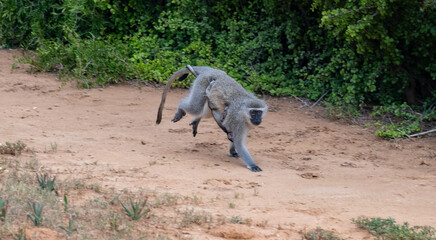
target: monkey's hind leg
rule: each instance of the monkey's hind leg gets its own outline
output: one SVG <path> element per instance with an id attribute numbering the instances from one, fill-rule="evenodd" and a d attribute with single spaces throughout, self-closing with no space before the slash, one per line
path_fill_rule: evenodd
<path id="1" fill-rule="evenodd" d="M 191 127 L 192 125 L 193 133 L 193 137 L 196 137 L 197 133 L 198 126 L 200 122 L 201 118 L 202 117 L 196 117 L 190 124 Z"/>
<path id="2" fill-rule="evenodd" d="M 200 116 L 204 114 L 204 107 L 206 100 L 206 98 L 200 91 L 196 94 L 195 89 L 193 89 L 188 97 L 183 99 L 180 101 L 176 112 L 172 120 L 172 122 L 177 122 L 183 118 L 187 113 L 197 116 Z"/>
<path id="3" fill-rule="evenodd" d="M 177 122 L 183 118 L 186 114 L 186 112 L 182 109 L 179 108 L 171 121 L 173 122 Z"/>
<path id="4" fill-rule="evenodd" d="M 206 88 L 205 83 L 208 83 L 209 79 L 203 76 L 204 77 L 198 76 L 195 81 L 193 85 L 190 90 L 188 97 L 181 99 L 178 105 L 177 111 L 172 121 L 176 122 L 183 118 L 187 113 L 196 116 L 200 116 L 204 115 L 204 111 L 207 99 L 205 94 Z"/>

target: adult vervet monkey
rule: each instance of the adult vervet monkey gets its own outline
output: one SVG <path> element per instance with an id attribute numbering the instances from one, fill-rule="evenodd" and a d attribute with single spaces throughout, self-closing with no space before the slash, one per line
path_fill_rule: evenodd
<path id="1" fill-rule="evenodd" d="M 260 124 L 268 109 L 268 107 L 266 103 L 247 91 L 237 82 L 223 71 L 209 67 L 192 67 L 188 65 L 187 68 L 182 69 L 173 74 L 166 85 L 164 89 L 156 120 L 157 125 L 161 122 L 163 109 L 168 91 L 174 81 L 178 78 L 181 80 L 185 79 L 190 72 L 197 76 L 191 88 L 188 96 L 180 101 L 176 112 L 172 120 L 173 122 L 177 122 L 187 113 L 195 116 L 194 120 L 190 123 L 192 124 L 194 137 L 197 132 L 198 125 L 202 117 L 208 117 L 212 115 L 220 127 L 226 132 L 228 137 L 231 142 L 230 149 L 230 155 L 234 157 L 240 156 L 246 165 L 250 170 L 255 172 L 263 170 L 256 165 L 247 149 L 245 144 L 249 130 L 255 126 Z"/>

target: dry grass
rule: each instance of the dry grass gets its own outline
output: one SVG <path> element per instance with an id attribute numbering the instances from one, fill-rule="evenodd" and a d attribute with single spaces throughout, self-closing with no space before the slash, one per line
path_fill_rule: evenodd
<path id="1" fill-rule="evenodd" d="M 180 232 L 195 225 L 207 230 L 223 223 L 222 219 L 214 217 L 205 210 L 194 209 L 203 204 L 202 199 L 195 195 L 191 196 L 182 196 L 178 194 L 167 193 L 141 192 L 132 192 L 126 189 L 117 193 L 113 188 L 108 189 L 101 187 L 99 183 L 93 183 L 86 179 L 77 178 L 69 179 L 62 179 L 62 176 L 56 176 L 49 172 L 44 172 L 35 156 L 30 156 L 17 155 L 13 156 L 1 155 L 0 162 L 0 203 L 4 203 L 0 207 L 0 239 L 21 239 L 25 234 L 26 229 L 33 228 L 36 214 L 32 207 L 36 203 L 43 205 L 39 227 L 49 229 L 60 238 L 77 239 L 184 239 Z M 140 218 L 133 220 L 126 212 L 121 203 L 129 203 L 131 199 L 148 199 L 144 207 L 150 210 Z M 43 186 L 51 181 L 54 186 L 49 188 Z"/>

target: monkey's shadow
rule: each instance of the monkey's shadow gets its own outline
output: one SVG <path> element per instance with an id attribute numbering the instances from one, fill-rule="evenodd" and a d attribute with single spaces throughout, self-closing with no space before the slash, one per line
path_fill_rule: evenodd
<path id="1" fill-rule="evenodd" d="M 245 166 L 242 160 L 238 157 L 232 157 L 229 151 L 230 143 L 214 142 L 194 142 L 192 146 L 183 148 L 186 154 L 192 153 L 196 155 L 195 159 L 199 158 L 206 164 L 211 164 L 214 166 L 225 166 L 229 164 L 239 167 L 244 167 Z"/>

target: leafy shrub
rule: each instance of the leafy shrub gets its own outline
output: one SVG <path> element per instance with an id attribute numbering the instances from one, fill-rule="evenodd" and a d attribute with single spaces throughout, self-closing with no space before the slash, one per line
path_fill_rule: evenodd
<path id="1" fill-rule="evenodd" d="M 46 40 L 54 40 L 65 41 L 65 33 L 61 30 L 67 26 L 72 29 L 76 30 L 80 34 L 86 33 L 96 35 L 100 33 L 104 28 L 104 17 L 102 10 L 97 8 L 93 0 L 62 1 L 52 0 L 31 1 L 23 0 L 3 0 L 0 4 L 0 14 L 3 18 L 0 21 L 0 47 L 6 47 L 10 48 L 19 46 L 23 48 L 33 49 Z"/>
<path id="2" fill-rule="evenodd" d="M 57 41 L 46 41 L 39 46 L 36 52 L 36 57 L 28 56 L 20 61 L 31 64 L 34 71 L 48 71 L 57 72 L 60 77 L 73 77 L 77 79 L 79 86 L 88 88 L 98 86 L 105 86 L 109 84 L 119 83 L 124 80 L 133 78 L 135 74 L 133 67 L 128 61 L 129 51 L 127 45 L 119 41 L 106 41 L 94 39 L 81 39 L 74 32 L 70 36 L 71 43 L 67 44 Z"/>
<path id="3" fill-rule="evenodd" d="M 381 119 L 374 124 L 378 128 L 375 133 L 378 136 L 388 139 L 411 135 L 413 133 L 420 131 L 424 122 L 428 121 L 432 121 L 436 120 L 436 111 L 434 111 L 435 106 L 431 106 L 422 113 L 418 113 L 405 103 L 400 105 L 380 106 L 374 107 L 372 115 L 375 116 L 379 116 Z"/>
<path id="4" fill-rule="evenodd" d="M 398 225 L 394 219 L 390 218 L 385 219 L 381 218 L 371 218 L 371 219 L 359 217 L 358 219 L 353 219 L 353 222 L 358 226 L 362 228 L 366 229 L 372 234 L 379 238 L 387 240 L 436 240 L 436 231 L 433 227 L 425 226 L 415 226 L 411 227 L 406 221 L 403 225 Z"/>
<path id="5" fill-rule="evenodd" d="M 153 1 L 138 0 L 116 1 L 111 0 L 43 1 L 5 0 L 0 5 L 0 14 L 6 21 L 0 21 L 0 46 L 6 47 L 19 46 L 36 49 L 36 57 L 27 61 L 37 70 L 58 72 L 62 77 L 69 76 L 76 78 L 81 87 L 105 86 L 129 79 L 142 79 L 149 81 L 165 82 L 174 71 L 186 65 L 207 65 L 223 69 L 250 91 L 277 96 L 301 96 L 314 100 L 329 92 L 324 99 L 333 105 L 333 116 L 353 114 L 366 103 L 388 106 L 406 101 L 411 106 L 420 106 L 436 102 L 436 41 L 436 25 L 436 5 L 433 0 L 416 1 L 412 0 L 350 1 L 319 0 L 287 1 L 271 0 L 201 1 L 189 0 Z M 185 88 L 190 83 L 186 81 L 176 84 Z M 412 126 L 410 131 L 415 131 L 417 126 Z"/>
<path id="6" fill-rule="evenodd" d="M 5 142 L 5 144 L 4 145 L 0 144 L 0 154 L 7 154 L 16 155 L 14 156 L 20 155 L 22 151 L 26 148 L 26 144 L 22 143 L 20 140 L 15 143 Z"/>

